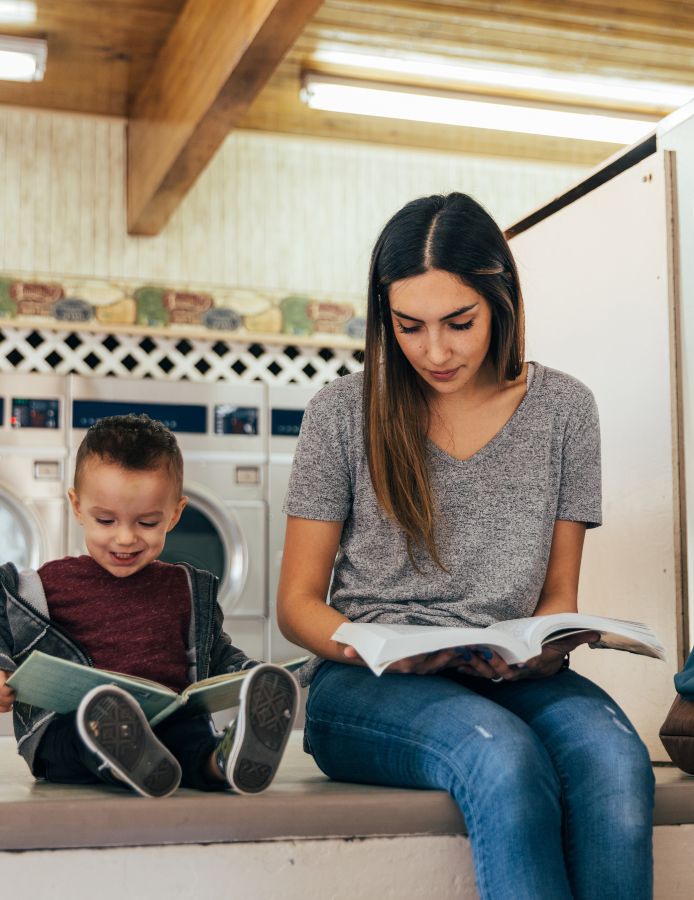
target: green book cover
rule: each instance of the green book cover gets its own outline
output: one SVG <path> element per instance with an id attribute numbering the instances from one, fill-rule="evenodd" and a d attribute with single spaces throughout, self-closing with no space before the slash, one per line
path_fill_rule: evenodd
<path id="1" fill-rule="evenodd" d="M 237 703 L 243 680 L 250 670 L 216 676 L 192 684 L 180 694 L 160 684 L 135 677 L 86 666 L 34 650 L 27 659 L 6 682 L 16 693 L 16 701 L 63 714 L 76 710 L 85 694 L 94 687 L 106 684 L 115 684 L 130 693 L 138 702 L 151 725 L 155 726 L 174 713 L 187 716 L 214 712 L 234 707 Z M 280 664 L 292 673 L 308 661 L 307 656 Z"/>

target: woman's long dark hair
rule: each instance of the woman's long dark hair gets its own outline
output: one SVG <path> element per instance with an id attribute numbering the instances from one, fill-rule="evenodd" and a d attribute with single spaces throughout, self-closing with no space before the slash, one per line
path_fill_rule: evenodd
<path id="1" fill-rule="evenodd" d="M 413 200 L 389 219 L 373 249 L 369 278 L 364 381 L 364 421 L 365 447 L 371 480 L 378 502 L 389 517 L 405 531 L 410 562 L 419 571 L 413 557 L 412 542 L 427 550 L 436 565 L 445 571 L 438 554 L 435 536 L 436 504 L 432 494 L 426 452 L 426 439 L 431 421 L 424 382 L 403 354 L 394 333 L 389 304 L 389 288 L 394 282 L 436 269 L 451 273 L 482 296 L 490 306 L 492 323 L 489 353 L 500 386 L 519 377 L 524 365 L 524 322 L 522 298 L 516 264 L 502 232 L 487 211 L 467 194 L 452 193 Z"/>

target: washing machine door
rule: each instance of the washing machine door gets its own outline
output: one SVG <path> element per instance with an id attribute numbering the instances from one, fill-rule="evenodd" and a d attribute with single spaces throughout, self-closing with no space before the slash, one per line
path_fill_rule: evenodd
<path id="1" fill-rule="evenodd" d="M 38 523 L 29 509 L 15 492 L 3 484 L 0 488 L 0 563 L 13 562 L 20 571 L 25 568 L 38 569 L 44 561 L 45 553 L 44 543 Z"/>
<path id="2" fill-rule="evenodd" d="M 188 502 L 177 525 L 167 536 L 165 547 L 159 557 L 161 561 L 173 564 L 181 562 L 186 562 L 197 568 L 210 571 L 218 577 L 220 582 L 218 599 L 225 613 L 229 613 L 241 594 L 245 583 L 248 569 L 248 552 L 245 537 L 234 515 L 216 495 L 199 485 L 185 484 L 184 489 Z"/>

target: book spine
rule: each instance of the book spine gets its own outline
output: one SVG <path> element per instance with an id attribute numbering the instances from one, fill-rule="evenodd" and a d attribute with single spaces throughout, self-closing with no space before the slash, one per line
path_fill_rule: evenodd
<path id="1" fill-rule="evenodd" d="M 170 704 L 154 716 L 149 722 L 150 727 L 154 728 L 155 727 L 176 711 L 187 702 L 188 696 L 178 695 Z"/>

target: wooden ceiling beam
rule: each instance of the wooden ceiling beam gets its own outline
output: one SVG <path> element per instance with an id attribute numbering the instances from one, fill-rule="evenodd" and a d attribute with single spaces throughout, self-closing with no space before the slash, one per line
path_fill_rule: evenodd
<path id="1" fill-rule="evenodd" d="M 357 43 L 367 35 L 373 35 L 384 44 L 397 42 L 403 50 L 415 49 L 414 43 L 429 44 L 433 51 L 443 55 L 459 55 L 462 46 L 478 47 L 484 51 L 494 47 L 505 47 L 509 62 L 516 61 L 515 57 L 522 52 L 549 52 L 557 62 L 568 57 L 590 60 L 598 53 L 605 59 L 613 58 L 617 64 L 630 58 L 638 59 L 644 69 L 670 61 L 673 69 L 690 68 L 694 60 L 694 31 L 676 38 L 647 40 L 643 34 L 619 35 L 581 26 L 574 29 L 554 23 L 545 25 L 537 20 L 532 27 L 499 16 L 489 17 L 470 13 L 461 21 L 436 16 L 434 9 L 428 21 L 412 16 L 401 16 L 395 7 L 389 12 L 380 8 L 336 12 L 335 8 L 326 6 L 307 29 L 307 35 L 337 44 Z"/>
<path id="2" fill-rule="evenodd" d="M 425 21 L 433 18 L 464 21 L 481 16 L 488 22 L 499 20 L 533 23 L 553 22 L 567 29 L 583 26 L 591 30 L 612 30 L 629 29 L 642 32 L 651 37 L 658 35 L 677 36 L 681 29 L 691 31 L 694 26 L 694 8 L 675 0 L 631 0 L 628 4 L 599 0 L 565 0 L 561 3 L 551 0 L 454 0 L 450 2 L 439 0 L 326 0 L 326 10 L 389 11 Z"/>
<path id="3" fill-rule="evenodd" d="M 694 27 L 694 15 L 668 17 L 664 14 L 658 22 L 649 21 L 645 16 L 638 17 L 608 9 L 602 17 L 597 9 L 594 13 L 577 8 L 573 3 L 558 4 L 552 9 L 539 4 L 494 4 L 490 2 L 468 2 L 456 5 L 424 0 L 379 0 L 373 3 L 368 0 L 350 0 L 346 5 L 328 1 L 318 20 L 327 24 L 331 17 L 336 21 L 358 23 L 362 18 L 365 24 L 380 19 L 387 22 L 386 31 L 405 34 L 413 29 L 437 38 L 441 28 L 468 30 L 476 28 L 486 29 L 490 27 L 509 31 L 515 35 L 539 33 L 582 36 L 615 43 L 625 41 L 650 45 L 673 45 L 690 46 Z"/>
<path id="4" fill-rule="evenodd" d="M 127 180 L 128 230 L 130 234 L 153 235 L 159 232 L 231 130 L 235 127 L 318 8 L 323 0 L 188 0 L 160 53 L 151 77 L 134 102 L 128 125 L 128 171 Z"/>

